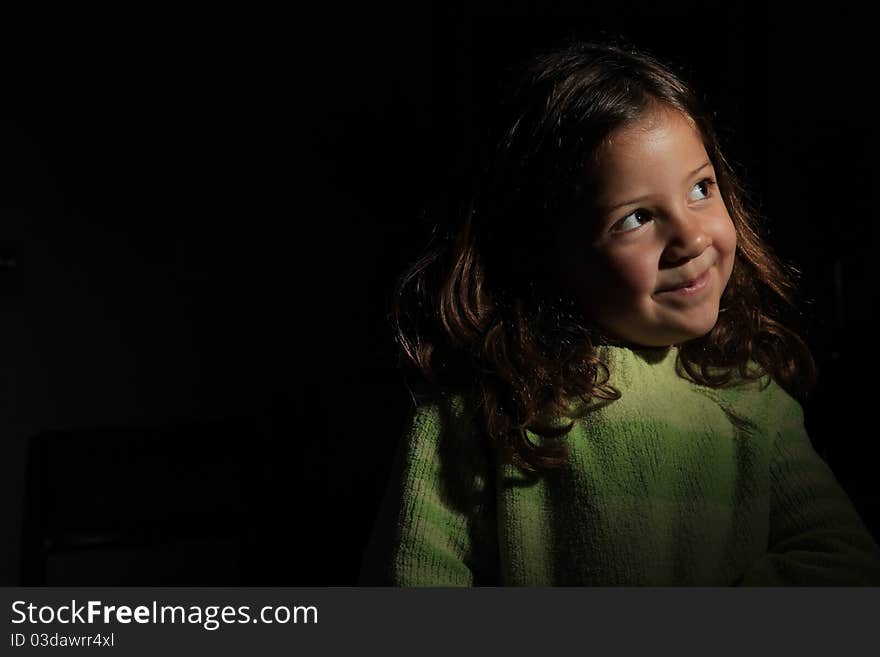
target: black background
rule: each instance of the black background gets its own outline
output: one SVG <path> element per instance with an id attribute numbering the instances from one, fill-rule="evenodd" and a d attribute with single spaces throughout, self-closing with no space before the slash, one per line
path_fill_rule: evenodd
<path id="1" fill-rule="evenodd" d="M 614 7 L 575 2 L 448 2 L 356 10 L 340 6 L 298 14 L 108 15 L 56 17 L 57 23 L 5 24 L 1 119 L 3 194 L 0 215 L 2 377 L 0 381 L 0 507 L 8 537 L 0 568 L 0 584 L 41 583 L 21 569 L 49 536 L 58 550 L 36 569 L 48 583 L 353 585 L 408 402 L 398 378 L 386 314 L 394 278 L 415 256 L 430 232 L 421 208 L 439 201 L 467 168 L 470 144 L 478 137 L 500 68 L 564 37 L 626 37 L 681 68 L 713 107 L 727 152 L 760 201 L 770 242 L 783 258 L 801 269 L 810 344 L 820 367 L 820 384 L 806 406 L 808 431 L 876 535 L 880 532 L 880 493 L 871 463 L 878 453 L 868 421 L 871 221 L 865 64 L 852 31 L 859 18 L 843 6 L 812 15 L 761 3 L 614 3 Z"/>

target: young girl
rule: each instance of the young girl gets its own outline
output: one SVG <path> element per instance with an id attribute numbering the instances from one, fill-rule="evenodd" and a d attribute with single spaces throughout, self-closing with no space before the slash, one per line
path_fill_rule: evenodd
<path id="1" fill-rule="evenodd" d="M 507 94 L 495 146 L 464 211 L 443 242 L 420 259 L 401 279 L 393 309 L 403 364 L 420 379 L 392 481 L 363 562 L 362 584 L 424 585 L 880 585 L 880 550 L 831 472 L 810 446 L 799 401 L 814 377 L 813 358 L 784 315 L 793 307 L 793 284 L 756 231 L 756 222 L 697 97 L 674 73 L 648 55 L 610 46 L 575 44 L 532 58 Z"/>

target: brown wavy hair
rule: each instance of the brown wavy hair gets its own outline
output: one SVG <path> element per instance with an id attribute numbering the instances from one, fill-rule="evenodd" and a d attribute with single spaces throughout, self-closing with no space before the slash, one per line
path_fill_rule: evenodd
<path id="1" fill-rule="evenodd" d="M 675 109 L 689 119 L 699 132 L 716 173 L 716 181 L 738 235 L 733 272 L 721 299 L 718 321 L 708 334 L 679 345 L 678 372 L 705 386 L 720 387 L 768 375 L 796 397 L 803 397 L 815 381 L 815 364 L 804 341 L 793 327 L 798 319 L 794 268 L 783 266 L 759 234 L 759 216 L 726 158 L 703 102 L 675 72 L 648 53 L 617 45 L 574 42 L 535 55 L 517 68 L 503 90 L 494 125 L 488 127 L 481 163 L 462 197 L 437 218 L 432 239 L 421 256 L 400 277 L 391 302 L 391 318 L 404 376 L 433 392 L 464 392 L 477 402 L 474 420 L 508 461 L 533 472 L 559 467 L 568 455 L 563 441 L 551 440 L 537 446 L 527 436 L 526 429 L 544 438 L 564 438 L 574 423 L 561 427 L 547 420 L 573 400 L 614 399 L 620 396 L 608 383 L 610 374 L 598 358 L 596 346 L 614 341 L 588 322 L 570 294 L 566 294 L 537 254 L 549 252 L 561 212 L 590 193 L 584 174 L 595 164 L 598 150 L 611 133 L 645 118 L 659 106 Z"/>

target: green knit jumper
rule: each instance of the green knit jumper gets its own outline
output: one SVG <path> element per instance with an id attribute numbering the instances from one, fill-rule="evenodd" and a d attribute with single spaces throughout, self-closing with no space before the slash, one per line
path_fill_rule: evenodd
<path id="1" fill-rule="evenodd" d="M 802 407 L 770 378 L 716 389 L 693 383 L 676 372 L 677 348 L 636 350 L 601 346 L 598 356 L 609 366 L 610 382 L 622 395 L 615 401 L 575 405 L 553 418 L 554 423 L 575 424 L 565 439 L 570 453 L 564 467 L 538 476 L 499 460 L 472 424 L 473 410 L 463 396 L 449 395 L 418 403 L 410 416 L 389 486 L 362 564 L 361 584 L 408 586 L 554 586 L 880 585 L 880 550 L 826 463 L 814 451 L 804 427 Z M 529 431 L 530 440 L 541 445 L 542 439 Z"/>

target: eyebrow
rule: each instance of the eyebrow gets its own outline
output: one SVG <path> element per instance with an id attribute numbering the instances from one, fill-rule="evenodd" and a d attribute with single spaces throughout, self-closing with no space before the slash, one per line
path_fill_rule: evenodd
<path id="1" fill-rule="evenodd" d="M 611 213 L 620 208 L 629 205 L 639 203 L 651 197 L 649 195 L 640 197 L 616 204 L 605 209 L 605 213 Z M 685 180 L 689 179 L 705 168 L 711 165 L 711 161 L 707 161 L 686 175 Z"/>

